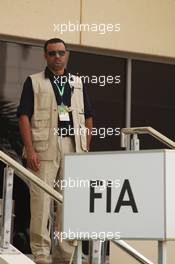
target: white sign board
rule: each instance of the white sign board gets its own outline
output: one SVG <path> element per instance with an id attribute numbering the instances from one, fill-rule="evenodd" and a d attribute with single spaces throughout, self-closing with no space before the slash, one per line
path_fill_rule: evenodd
<path id="1" fill-rule="evenodd" d="M 70 238 L 85 239 L 93 239 L 105 237 L 107 239 L 117 238 L 126 239 L 164 239 L 167 235 L 175 238 L 175 216 L 171 209 L 175 201 L 175 181 L 171 174 L 175 174 L 175 151 L 161 150 L 156 151 L 150 151 L 128 152 L 122 151 L 114 152 L 79 154 L 66 155 L 65 158 L 64 185 L 64 201 L 63 230 Z M 169 231 L 166 227 L 166 222 L 171 223 L 172 229 L 169 225 Z M 167 212 L 171 213 L 170 221 L 166 217 Z M 172 189 L 166 198 L 168 192 L 167 187 Z M 168 207 L 164 204 L 168 202 Z M 168 180 L 166 185 L 166 176 Z"/>

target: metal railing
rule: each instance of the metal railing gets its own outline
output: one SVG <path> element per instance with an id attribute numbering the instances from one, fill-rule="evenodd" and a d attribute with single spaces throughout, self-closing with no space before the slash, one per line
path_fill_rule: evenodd
<path id="1" fill-rule="evenodd" d="M 0 254 L 6 254 L 13 253 L 19 254 L 19 252 L 15 251 L 10 242 L 11 238 L 11 234 L 12 218 L 11 220 L 12 212 L 12 201 L 13 185 L 14 171 L 20 177 L 36 185 L 49 195 L 57 202 L 58 202 L 62 203 L 63 199 L 62 195 L 60 194 L 41 180 L 35 175 L 31 172 L 23 167 L 23 166 L 3 152 L 1 150 L 0 153 L 0 159 L 4 164 L 5 162 L 6 166 L 4 170 L 3 191 L 2 208 L 2 212 L 0 226 Z"/>
<path id="2" fill-rule="evenodd" d="M 13 176 L 15 171 L 17 175 L 18 176 L 34 184 L 37 186 L 49 195 L 50 195 L 52 199 L 59 203 L 63 203 L 63 196 L 58 192 L 41 180 L 34 174 L 25 168 L 19 163 L 10 157 L 6 154 L 4 152 L 0 151 L 0 160 L 6 164 L 7 165 L 4 171 L 3 197 L 2 208 L 2 219 L 0 231 L 1 233 L 0 250 L 0 254 L 7 253 L 11 253 L 15 254 L 15 249 L 14 248 L 10 243 L 11 225 L 12 203 Z M 79 264 L 81 263 L 81 241 L 76 241 L 75 239 L 74 244 L 76 248 L 73 253 L 72 256 L 71 260 L 74 259 L 74 263 Z M 17 253 L 19 256 L 19 251 L 16 251 L 16 255 Z"/>
<path id="3" fill-rule="evenodd" d="M 49 186 L 30 171 L 26 169 L 20 164 L 6 154 L 0 150 L 0 160 L 7 164 L 4 176 L 5 176 L 5 188 L 10 188 L 13 184 L 13 170 L 20 176 L 31 182 L 36 185 L 48 194 L 57 202 L 63 203 L 63 199 L 62 195 Z M 121 131 L 121 146 L 127 149 L 128 145 L 128 136 L 133 135 L 131 150 L 139 150 L 139 141 L 136 134 L 148 134 L 152 136 L 171 148 L 175 148 L 175 142 L 174 142 L 168 138 L 151 127 L 137 127 L 133 128 L 123 128 Z M 7 207 L 6 198 L 3 204 L 4 211 L 3 222 L 4 226 L 1 229 L 1 244 L 4 248 L 8 248 L 10 241 L 9 230 L 10 226 L 9 219 L 9 212 L 11 211 L 11 207 Z M 121 248 L 131 256 L 141 263 L 146 264 L 154 264 L 146 258 L 133 248 L 125 242 L 121 240 L 118 241 L 116 240 L 111 241 L 117 245 L 117 246 Z M 159 246 L 159 250 L 158 263 L 162 264 L 166 263 L 166 247 L 164 242 L 160 241 Z M 81 263 L 80 251 L 81 245 L 79 245 L 75 253 L 76 259 L 76 263 Z M 3 194 L 8 196 L 9 195 L 8 191 Z M 7 198 L 11 198 L 10 196 Z"/>
<path id="4" fill-rule="evenodd" d="M 134 127 L 132 128 L 122 128 L 121 133 L 121 147 L 126 149 L 130 148 L 131 150 L 138 151 L 140 148 L 139 140 L 138 138 L 138 134 L 147 134 L 153 137 L 170 148 L 175 150 L 175 142 L 170 139 L 151 127 Z M 152 264 L 152 262 L 139 253 L 139 252 L 125 242 L 121 240 L 117 241 L 118 240 L 113 240 L 113 243 L 123 250 L 135 259 L 141 263 L 146 264 Z M 165 264 L 167 263 L 166 258 L 166 241 L 158 241 L 158 264 Z M 130 142 L 130 135 L 134 136 L 131 140 L 131 145 Z"/>
<path id="5" fill-rule="evenodd" d="M 41 180 L 34 174 L 25 168 L 20 164 L 16 161 L 3 152 L 1 150 L 0 153 L 0 160 L 2 161 L 13 169 L 18 175 L 35 184 L 44 191 L 48 194 L 56 201 L 61 203 L 63 202 L 63 198 L 61 194 L 56 191 L 48 185 L 43 181 Z"/>
<path id="6" fill-rule="evenodd" d="M 150 261 L 150 260 L 145 257 L 135 249 L 129 245 L 129 244 L 122 240 L 112 240 L 113 243 L 127 253 L 136 260 L 140 263 L 147 264 L 152 264 L 154 263 Z"/>
<path id="7" fill-rule="evenodd" d="M 170 139 L 159 132 L 151 127 L 135 127 L 131 128 L 123 128 L 121 131 L 121 147 L 126 148 L 128 143 L 127 136 L 132 134 L 148 134 L 153 137 L 157 139 L 159 141 L 163 143 L 167 146 L 173 149 L 175 148 L 175 142 Z"/>

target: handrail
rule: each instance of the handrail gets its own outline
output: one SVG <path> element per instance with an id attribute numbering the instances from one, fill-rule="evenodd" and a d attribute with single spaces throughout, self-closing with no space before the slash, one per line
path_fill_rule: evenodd
<path id="1" fill-rule="evenodd" d="M 136 136 L 135 141 L 137 138 L 137 134 L 148 134 L 155 138 L 159 141 L 166 145 L 172 149 L 175 149 L 175 142 L 170 139 L 151 127 L 133 127 L 131 128 L 122 128 L 121 131 L 121 147 L 127 148 L 128 146 L 128 138 L 127 136 L 131 134 L 135 136 Z M 147 259 L 141 255 L 141 254 L 131 247 L 125 242 L 121 240 L 119 241 L 115 241 L 113 240 L 114 243 L 125 251 L 137 260 L 142 263 L 152 263 Z M 163 263 L 163 259 L 165 262 L 165 253 L 159 252 L 161 256 L 159 261 L 161 262 L 159 263 Z M 161 249 L 162 248 L 165 247 L 164 246 L 162 241 L 159 241 Z"/>
<path id="2" fill-rule="evenodd" d="M 48 194 L 57 202 L 63 203 L 63 197 L 60 193 L 56 191 L 48 185 L 43 181 L 40 179 L 34 174 L 25 168 L 20 164 L 16 161 L 3 152 L 1 150 L 0 153 L 0 160 L 7 164 L 9 166 L 13 168 L 22 178 L 27 178 L 25 179 L 29 180 L 40 188 Z"/>
<path id="3" fill-rule="evenodd" d="M 62 203 L 63 201 L 63 196 L 37 177 L 37 176 L 28 170 L 26 169 L 16 161 L 3 152 L 1 150 L 0 152 L 0 160 L 2 161 L 12 168 L 23 178 L 25 178 L 35 184 L 44 191 L 48 194 L 56 201 Z M 175 142 L 174 142 L 170 139 L 151 127 L 135 127 L 133 128 L 122 128 L 121 131 L 121 143 L 122 147 L 126 147 L 127 139 L 126 135 L 133 134 L 148 134 L 152 136 L 169 147 L 175 149 Z M 133 248 L 130 246 L 125 242 L 121 240 L 119 241 L 113 240 L 111 241 L 124 250 L 141 263 L 150 264 L 152 264 L 152 262 L 143 256 Z"/>
<path id="4" fill-rule="evenodd" d="M 120 240 L 114 240 L 113 238 L 112 242 L 123 250 L 139 262 L 143 264 L 153 264 L 153 262 L 152 262 L 141 254 L 135 249 L 125 242 L 126 241 Z"/>
<path id="5" fill-rule="evenodd" d="M 121 145 L 122 147 L 126 147 L 126 135 L 133 134 L 148 134 L 155 138 L 169 147 L 173 149 L 175 148 L 175 142 L 170 139 L 159 132 L 151 127 L 133 127 L 131 128 L 122 128 L 121 131 Z"/>

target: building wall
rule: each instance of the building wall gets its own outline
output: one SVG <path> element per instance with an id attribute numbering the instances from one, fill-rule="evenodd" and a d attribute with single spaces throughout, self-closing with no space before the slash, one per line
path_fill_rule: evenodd
<path id="1" fill-rule="evenodd" d="M 107 1 L 95 0 L 97 1 L 90 0 L 88 1 L 83 1 L 83 10 L 82 14 L 83 22 L 90 22 L 95 20 L 98 23 L 121 23 L 121 29 L 119 33 L 113 32 L 103 35 L 96 34 L 95 37 L 93 32 L 83 34 L 82 38 L 82 42 L 84 45 L 93 46 L 131 52 L 164 56 L 175 57 L 175 51 L 174 47 L 175 43 L 175 33 L 173 35 L 175 23 L 175 1 L 171 0 L 131 0 L 111 0 Z"/>
<path id="2" fill-rule="evenodd" d="M 0 17 L 1 17 L 0 30 L 1 35 L 15 36 L 40 40 L 44 40 L 56 36 L 64 38 L 66 42 L 73 44 L 77 44 L 114 50 L 154 55 L 163 56 L 175 58 L 175 36 L 174 32 L 175 20 L 175 0 L 131 0 L 107 0 L 109 1 L 101 0 L 65 0 L 64 2 L 55 0 L 40 0 L 36 1 L 32 0 L 15 0 L 15 4 L 13 0 L 1 0 Z M 109 32 L 105 34 L 99 34 L 99 32 L 94 32 L 86 31 L 81 33 L 77 30 L 70 32 L 65 32 L 61 35 L 58 31 L 54 32 L 54 28 L 53 24 L 67 23 L 69 22 L 77 24 L 81 23 L 85 24 L 88 23 L 90 24 L 95 23 L 99 24 L 104 23 L 108 24 L 110 23 L 115 24 L 120 23 L 120 32 Z"/>
<path id="3" fill-rule="evenodd" d="M 74 20 L 79 22 L 80 16 L 80 0 L 73 0 L 75 1 L 67 0 L 62 1 L 54 0 L 36 0 L 38 1 L 30 0 L 15 0 L 17 1 L 9 0 L 1 0 L 0 7 L 0 15 L 1 19 L 0 28 L 0 34 L 11 36 L 15 36 L 25 38 L 29 38 L 37 40 L 44 40 L 50 38 L 55 37 L 54 28 L 53 24 L 62 23 L 67 22 L 67 20 Z M 68 31 L 64 36 L 60 35 L 62 37 L 68 42 L 74 44 L 79 44 L 79 34 L 77 31 L 70 35 Z"/>

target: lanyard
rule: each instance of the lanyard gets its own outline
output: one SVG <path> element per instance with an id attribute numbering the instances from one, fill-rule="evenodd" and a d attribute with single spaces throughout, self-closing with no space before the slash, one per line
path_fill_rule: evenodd
<path id="1" fill-rule="evenodd" d="M 56 86 L 61 97 L 63 97 L 65 88 L 65 84 L 64 86 L 62 85 L 60 85 L 59 87 L 57 79 L 55 78 L 54 82 Z"/>
<path id="2" fill-rule="evenodd" d="M 58 90 L 61 97 L 63 97 L 65 86 L 59 86 L 56 82 L 55 84 Z"/>

